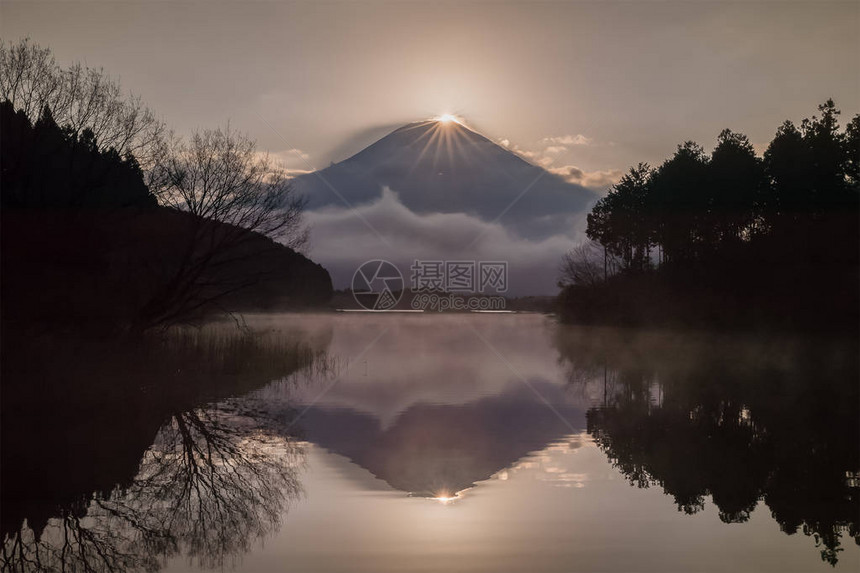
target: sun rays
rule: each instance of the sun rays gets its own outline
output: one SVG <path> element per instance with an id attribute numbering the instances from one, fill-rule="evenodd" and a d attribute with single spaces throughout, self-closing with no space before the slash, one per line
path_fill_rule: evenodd
<path id="1" fill-rule="evenodd" d="M 462 156 L 464 152 L 473 151 L 485 157 L 486 153 L 481 145 L 477 145 L 477 139 L 483 139 L 483 137 L 473 132 L 462 117 L 447 112 L 430 119 L 414 124 L 407 129 L 418 129 L 422 133 L 412 141 L 410 145 L 421 149 L 409 171 L 409 175 L 420 165 L 424 164 L 425 157 L 432 156 L 432 169 L 439 169 L 439 175 L 446 175 L 449 170 L 456 168 L 457 156 Z"/>
<path id="2" fill-rule="evenodd" d="M 449 124 L 454 123 L 462 125 L 463 122 L 462 119 L 455 115 L 447 113 L 445 113 L 433 118 L 433 120 L 442 124 Z"/>

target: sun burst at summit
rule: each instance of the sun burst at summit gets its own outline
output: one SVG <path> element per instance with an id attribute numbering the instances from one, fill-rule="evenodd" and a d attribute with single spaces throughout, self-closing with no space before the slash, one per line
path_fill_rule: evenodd
<path id="1" fill-rule="evenodd" d="M 438 116 L 433 120 L 443 124 L 450 124 L 452 123 L 461 124 L 462 120 L 456 116 L 452 114 L 445 113 Z"/>

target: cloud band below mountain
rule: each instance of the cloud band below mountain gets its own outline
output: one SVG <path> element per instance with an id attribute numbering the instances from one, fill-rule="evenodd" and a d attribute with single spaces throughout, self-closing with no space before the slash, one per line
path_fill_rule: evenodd
<path id="1" fill-rule="evenodd" d="M 352 208 L 330 206 L 307 212 L 307 220 L 311 227 L 311 245 L 309 255 L 328 269 L 337 288 L 347 288 L 357 267 L 366 260 L 383 259 L 394 263 L 409 281 L 409 268 L 414 260 L 443 260 L 508 261 L 509 275 L 509 295 L 556 294 L 557 266 L 562 255 L 584 237 L 584 213 L 567 215 L 567 234 L 556 234 L 540 240 L 525 239 L 513 234 L 501 224 L 488 222 L 464 213 L 415 213 L 404 205 L 394 191 L 385 187 L 379 200 Z"/>

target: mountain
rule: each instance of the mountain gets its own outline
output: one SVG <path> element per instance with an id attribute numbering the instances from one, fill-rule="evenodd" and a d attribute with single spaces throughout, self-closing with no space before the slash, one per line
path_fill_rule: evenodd
<path id="1" fill-rule="evenodd" d="M 596 197 L 591 190 L 572 184 L 540 167 L 529 163 L 516 154 L 456 121 L 429 120 L 408 124 L 396 130 L 349 158 L 319 171 L 296 177 L 296 188 L 307 197 L 309 211 L 331 206 L 342 207 L 363 205 L 381 198 L 385 186 L 392 190 L 405 207 L 418 214 L 441 213 L 462 213 L 489 222 L 497 221 L 521 238 L 539 239 L 569 230 L 571 216 L 588 209 Z"/>

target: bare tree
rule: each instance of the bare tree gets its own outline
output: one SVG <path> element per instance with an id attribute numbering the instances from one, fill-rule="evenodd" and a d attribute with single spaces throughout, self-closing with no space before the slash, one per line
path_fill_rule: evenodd
<path id="1" fill-rule="evenodd" d="M 0 96 L 35 122 L 47 107 L 56 123 L 76 138 L 85 132 L 100 150 L 112 149 L 121 155 L 133 155 L 144 174 L 149 191 L 158 198 L 160 204 L 184 213 L 182 217 L 159 218 L 159 234 L 170 236 L 169 257 L 139 262 L 148 285 L 141 297 L 142 309 L 135 330 L 181 322 L 235 292 L 268 278 L 259 267 L 253 272 L 237 271 L 237 262 L 245 262 L 262 252 L 271 254 L 274 247 L 260 241 L 260 234 L 301 251 L 308 241 L 308 230 L 302 223 L 304 201 L 295 194 L 285 170 L 275 165 L 268 156 L 257 151 L 254 141 L 228 127 L 199 131 L 186 140 L 175 137 L 136 96 L 124 94 L 119 84 L 102 71 L 75 64 L 65 69 L 57 64 L 51 51 L 25 40 L 16 44 L 0 42 Z"/>
<path id="2" fill-rule="evenodd" d="M 157 118 L 151 110 L 143 105 L 139 97 L 124 93 L 118 81 L 111 78 L 101 69 L 93 69 L 77 63 L 65 68 L 58 65 L 51 51 L 24 39 L 16 44 L 0 41 L 0 99 L 8 100 L 16 109 L 24 112 L 33 123 L 37 120 L 47 105 L 57 123 L 79 136 L 85 128 L 91 130 L 99 149 L 103 151 L 113 148 L 121 155 L 133 155 L 147 174 L 165 154 L 168 133 L 165 124 Z"/>
<path id="3" fill-rule="evenodd" d="M 621 267 L 621 262 L 617 257 L 610 253 L 599 243 L 595 241 L 584 241 L 563 255 L 559 268 L 559 285 L 564 286 L 574 285 L 581 286 L 593 286 L 605 280 L 619 271 Z"/>
<path id="4" fill-rule="evenodd" d="M 45 105 L 62 99 L 60 95 L 62 82 L 59 68 L 50 50 L 30 43 L 26 38 L 17 44 L 0 42 L 0 97 L 9 101 L 19 110 L 23 111 L 33 122 L 37 119 Z"/>
<path id="5" fill-rule="evenodd" d="M 180 322 L 229 295 L 265 280 L 278 271 L 257 268 L 250 272 L 236 272 L 236 262 L 249 260 L 264 253 L 254 245 L 262 246 L 260 235 L 274 239 L 296 250 L 302 250 L 308 239 L 308 230 L 303 224 L 304 199 L 296 194 L 284 170 L 275 165 L 266 154 L 258 152 L 254 141 L 228 127 L 204 130 L 193 134 L 188 141 L 174 140 L 165 160 L 159 163 L 154 174 L 159 202 L 184 214 L 191 223 L 182 226 L 189 230 L 179 246 L 179 255 L 175 264 L 158 264 L 155 272 L 168 272 L 156 294 L 143 309 L 141 328 Z"/>
<path id="6" fill-rule="evenodd" d="M 267 154 L 257 152 L 255 142 L 245 135 L 234 130 L 228 124 L 226 128 L 209 129 L 194 133 L 188 142 L 175 140 L 166 160 L 159 168 L 161 181 L 158 194 L 161 204 L 185 211 L 199 218 L 225 223 L 238 229 L 262 234 L 281 241 L 293 249 L 300 250 L 306 245 L 308 234 L 302 224 L 304 201 L 295 194 L 285 171 L 274 164 Z"/>

